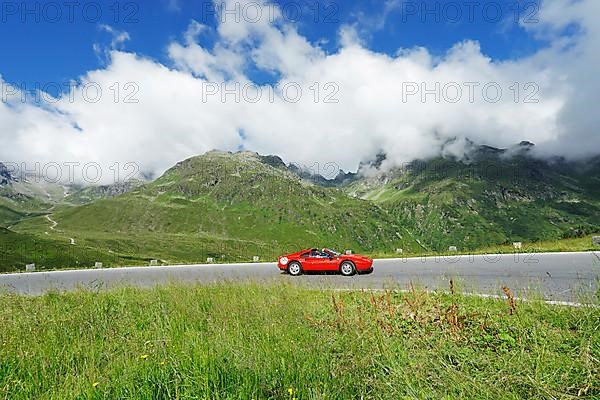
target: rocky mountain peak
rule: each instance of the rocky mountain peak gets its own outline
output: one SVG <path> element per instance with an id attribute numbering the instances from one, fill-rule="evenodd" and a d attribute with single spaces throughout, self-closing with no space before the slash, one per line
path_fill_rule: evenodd
<path id="1" fill-rule="evenodd" d="M 381 151 L 376 154 L 375 158 L 371 159 L 372 160 L 361 161 L 359 165 L 359 171 L 361 170 L 372 169 L 380 169 L 383 163 L 387 158 L 387 155 L 382 151 Z"/>
<path id="2" fill-rule="evenodd" d="M 11 173 L 11 172 L 6 166 L 6 165 L 1 162 L 0 163 L 0 186 L 6 185 L 12 182 L 16 182 L 17 180 Z"/>
<path id="3" fill-rule="evenodd" d="M 282 167 L 285 168 L 286 166 L 285 162 L 278 156 L 274 155 L 268 155 L 264 156 L 259 156 L 260 160 L 265 164 L 272 166 L 276 168 Z"/>

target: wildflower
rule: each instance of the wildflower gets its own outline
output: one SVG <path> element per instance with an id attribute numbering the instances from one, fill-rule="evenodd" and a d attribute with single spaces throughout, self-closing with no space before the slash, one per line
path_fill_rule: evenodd
<path id="1" fill-rule="evenodd" d="M 143 354 L 145 355 L 141 355 L 140 358 L 145 360 L 146 359 L 150 356 L 147 354 Z"/>
<path id="2" fill-rule="evenodd" d="M 96 388 L 99 384 L 99 382 L 94 382 L 92 385 L 93 388 Z"/>
<path id="3" fill-rule="evenodd" d="M 288 392 L 291 396 L 293 392 L 293 390 L 294 389 L 290 388 L 289 387 Z"/>

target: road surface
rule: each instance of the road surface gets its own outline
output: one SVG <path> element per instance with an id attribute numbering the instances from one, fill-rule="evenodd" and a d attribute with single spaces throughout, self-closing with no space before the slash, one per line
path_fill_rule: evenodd
<path id="1" fill-rule="evenodd" d="M 336 275 L 304 275 L 300 277 L 293 277 L 280 273 L 274 263 L 230 264 L 116 268 L 6 274 L 0 275 L 0 290 L 22 294 L 37 295 L 52 291 L 66 291 L 79 289 L 100 290 L 123 286 L 150 287 L 173 283 L 198 283 L 203 284 L 221 281 L 232 281 L 285 282 L 319 288 L 359 289 L 406 288 L 411 284 L 431 290 L 440 289 L 448 290 L 448 279 L 454 279 L 456 286 L 465 292 L 494 295 L 502 293 L 502 287 L 507 286 L 519 297 L 536 297 L 543 296 L 546 300 L 582 302 L 596 292 L 600 275 L 600 252 L 519 254 L 476 256 L 450 256 L 390 259 L 379 259 L 374 261 L 374 272 L 369 275 L 359 275 L 348 278 Z"/>

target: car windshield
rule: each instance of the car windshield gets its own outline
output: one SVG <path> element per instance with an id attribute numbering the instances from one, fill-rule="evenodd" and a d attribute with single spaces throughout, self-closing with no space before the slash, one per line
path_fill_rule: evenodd
<path id="1" fill-rule="evenodd" d="M 323 249 L 323 251 L 331 254 L 335 256 L 340 256 L 338 255 L 342 254 L 337 251 L 333 249 Z"/>

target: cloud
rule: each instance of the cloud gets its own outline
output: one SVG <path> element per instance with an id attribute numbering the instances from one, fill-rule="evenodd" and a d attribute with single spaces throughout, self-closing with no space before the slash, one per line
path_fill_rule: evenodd
<path id="1" fill-rule="evenodd" d="M 111 41 L 109 46 L 104 46 L 100 44 L 96 43 L 92 46 L 98 58 L 104 61 L 109 59 L 110 55 L 110 51 L 114 50 L 123 49 L 125 43 L 131 39 L 129 33 L 124 31 L 120 31 L 106 24 L 98 24 L 98 29 L 103 32 L 107 32 L 111 37 Z"/>
<path id="2" fill-rule="evenodd" d="M 539 24 L 529 28 L 534 34 L 552 41 L 552 46 L 536 55 L 535 60 L 548 78 L 565 87 L 564 106 L 557 112 L 557 134 L 545 143 L 542 150 L 547 154 L 556 154 L 574 157 L 583 157 L 600 152 L 600 136 L 598 132 L 598 115 L 594 110 L 600 91 L 600 81 L 597 66 L 600 62 L 600 27 L 596 18 L 600 13 L 600 2 L 590 1 L 555 0 L 557 1 L 545 1 L 540 9 Z"/>
<path id="3" fill-rule="evenodd" d="M 452 141 L 454 145 L 446 150 L 460 156 L 467 138 L 475 142 L 504 148 L 524 140 L 533 141 L 540 156 L 557 155 L 579 159 L 599 152 L 600 140 L 597 130 L 596 100 L 600 85 L 595 66 L 600 62 L 600 29 L 592 17 L 600 14 L 600 3 L 591 0 L 575 2 L 562 0 L 542 3 L 538 24 L 526 25 L 531 34 L 547 39 L 549 45 L 529 57 L 499 62 L 485 55 L 477 42 L 468 40 L 457 43 L 442 56 L 434 56 L 425 48 L 399 49 L 393 56 L 372 51 L 363 44 L 350 26 L 340 29 L 340 50 L 329 54 L 303 36 L 276 9 L 262 13 L 260 20 L 220 15 L 217 28 L 218 40 L 209 48 L 198 44 L 198 38 L 208 27 L 192 21 L 182 40 L 172 42 L 167 50 L 173 66 L 168 67 L 146 57 L 116 49 L 109 51 L 109 64 L 80 78 L 73 90 L 47 105 L 13 100 L 0 103 L 0 160 L 11 162 L 63 162 L 98 163 L 104 172 L 100 183 L 115 181 L 114 166 L 134 162 L 141 172 L 159 174 L 179 160 L 216 148 L 235 151 L 240 148 L 281 155 L 286 161 L 321 168 L 331 161 L 346 170 L 356 170 L 358 164 L 384 150 L 388 155 L 387 167 L 440 154 L 445 143 Z M 274 85 L 253 83 L 250 71 L 263 70 L 278 78 Z M 567 26 L 580 27 L 566 33 Z M 101 90 L 98 100 L 93 95 Z"/>
<path id="4" fill-rule="evenodd" d="M 356 29 L 360 30 L 363 36 L 370 36 L 372 32 L 382 30 L 385 26 L 391 13 L 398 10 L 402 9 L 403 3 L 407 0 L 386 0 L 382 2 L 376 2 L 382 7 L 379 11 L 371 14 L 360 11 L 355 14 L 354 17 L 356 21 L 353 25 L 355 25 Z"/>
<path id="5" fill-rule="evenodd" d="M 169 11 L 176 12 L 180 12 L 181 10 L 181 5 L 179 0 L 166 0 L 167 4 L 167 8 Z"/>

